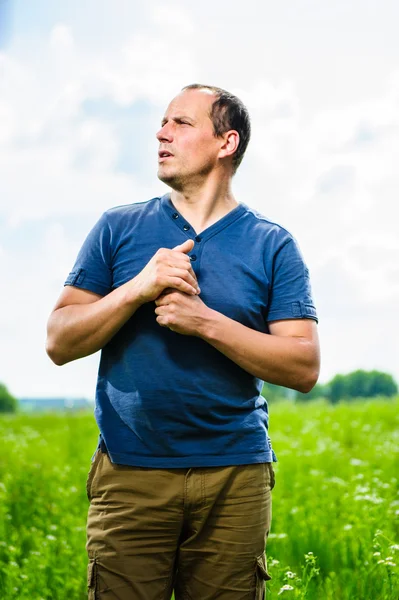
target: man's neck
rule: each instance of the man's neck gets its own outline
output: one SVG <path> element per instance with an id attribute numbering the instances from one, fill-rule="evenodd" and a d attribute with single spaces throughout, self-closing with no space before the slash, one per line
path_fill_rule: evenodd
<path id="1" fill-rule="evenodd" d="M 196 189 L 189 189 L 182 191 L 171 190 L 171 199 L 175 207 L 192 226 L 198 234 L 219 220 L 234 209 L 238 204 L 233 195 L 229 181 L 223 185 L 219 184 L 218 186 L 208 184 Z"/>

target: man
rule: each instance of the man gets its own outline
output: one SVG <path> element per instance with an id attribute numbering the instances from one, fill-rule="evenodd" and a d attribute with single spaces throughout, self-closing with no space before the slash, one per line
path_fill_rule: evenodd
<path id="1" fill-rule="evenodd" d="M 268 434 L 268 408 L 260 393 L 263 380 L 305 392 L 314 386 L 319 372 L 319 352 L 315 311 L 311 296 L 307 269 L 292 235 L 247 206 L 234 200 L 230 182 L 242 159 L 250 137 L 250 117 L 241 101 L 222 89 L 193 84 L 183 89 L 169 104 L 157 136 L 159 142 L 158 177 L 172 188 L 171 194 L 107 211 L 88 235 L 48 323 L 47 353 L 59 365 L 102 350 L 97 384 L 95 416 L 101 433 L 86 485 L 90 503 L 87 532 L 89 598 L 104 600 L 170 600 L 173 589 L 177 600 L 260 600 L 264 598 L 267 573 L 265 547 L 271 519 L 271 491 L 275 483 L 272 462 L 276 460 Z"/>

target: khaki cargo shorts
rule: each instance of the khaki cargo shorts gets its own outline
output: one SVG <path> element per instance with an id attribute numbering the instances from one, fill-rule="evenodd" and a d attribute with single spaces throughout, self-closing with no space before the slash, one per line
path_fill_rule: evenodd
<path id="1" fill-rule="evenodd" d="M 265 581 L 270 579 L 267 570 L 265 548 L 271 521 L 271 491 L 275 485 L 274 471 L 271 463 L 221 467 L 158 469 L 126 466 L 112 463 L 108 455 L 99 449 L 94 456 L 87 481 L 87 492 L 90 503 L 87 526 L 88 578 L 88 600 L 170 600 L 173 591 L 177 600 L 265 600 Z"/>

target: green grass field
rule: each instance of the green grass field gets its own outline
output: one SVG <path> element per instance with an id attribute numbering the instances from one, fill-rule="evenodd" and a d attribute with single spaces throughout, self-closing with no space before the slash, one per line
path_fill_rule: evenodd
<path id="1" fill-rule="evenodd" d="M 392 401 L 360 401 L 333 407 L 320 402 L 305 404 L 278 403 L 270 406 L 272 442 L 280 461 L 275 466 L 277 483 L 273 495 L 273 524 L 267 550 L 271 580 L 267 586 L 267 599 L 356 600 L 399 600 L 399 399 Z M 97 429 L 92 414 L 53 415 L 0 417 L 0 600 L 84 600 L 86 596 L 85 526 L 88 504 L 85 492 L 85 480 L 97 438 Z"/>

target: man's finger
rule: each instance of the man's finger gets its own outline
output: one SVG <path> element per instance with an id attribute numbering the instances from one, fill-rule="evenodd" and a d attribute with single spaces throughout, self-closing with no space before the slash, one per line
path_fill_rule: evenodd
<path id="1" fill-rule="evenodd" d="M 165 294 L 163 294 L 159 296 L 155 301 L 156 306 L 160 306 L 165 305 L 171 303 L 168 301 L 166 301 L 169 294 L 163 295 Z"/>
<path id="2" fill-rule="evenodd" d="M 184 243 L 177 246 L 173 248 L 173 250 L 183 252 L 183 253 L 187 253 L 191 251 L 193 249 L 194 245 L 194 240 L 190 239 L 189 239 L 184 242 Z"/>
<path id="3" fill-rule="evenodd" d="M 172 288 L 166 288 L 158 297 L 157 299 L 156 297 L 155 303 L 162 300 L 171 293 L 172 293 L 177 290 L 175 290 Z"/>

